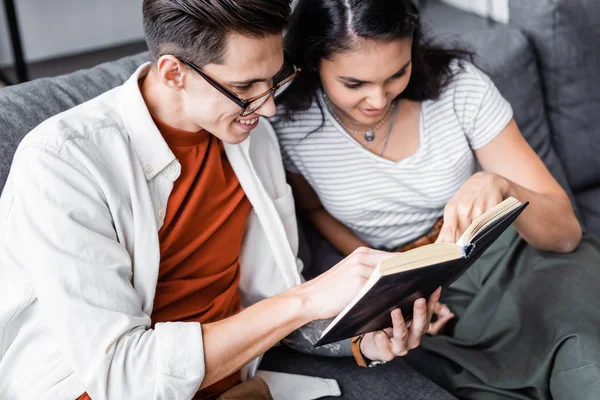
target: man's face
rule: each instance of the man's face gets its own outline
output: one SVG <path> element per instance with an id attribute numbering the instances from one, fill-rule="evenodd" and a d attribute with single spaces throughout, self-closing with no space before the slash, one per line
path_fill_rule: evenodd
<path id="1" fill-rule="evenodd" d="M 266 37 L 258 39 L 236 34 L 232 34 L 228 36 L 223 64 L 207 64 L 201 70 L 244 100 L 249 99 L 265 92 L 273 86 L 273 78 L 283 66 L 283 43 L 281 34 Z M 257 125 L 259 116 L 272 116 L 275 112 L 275 105 L 272 97 L 261 107 L 249 116 L 240 117 L 241 108 L 212 86 L 198 74 L 188 67 L 185 82 L 185 87 L 183 93 L 183 111 L 186 118 L 219 138 L 225 142 L 235 144 L 244 141 Z"/>

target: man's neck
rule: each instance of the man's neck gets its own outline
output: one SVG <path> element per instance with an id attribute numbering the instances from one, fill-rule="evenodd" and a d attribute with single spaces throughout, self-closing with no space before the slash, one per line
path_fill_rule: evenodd
<path id="1" fill-rule="evenodd" d="M 167 125 L 174 128 L 195 133 L 203 128 L 189 122 L 185 116 L 180 95 L 180 92 L 165 87 L 158 77 L 154 68 L 151 68 L 147 75 L 140 84 L 140 88 L 142 96 L 151 114 Z"/>

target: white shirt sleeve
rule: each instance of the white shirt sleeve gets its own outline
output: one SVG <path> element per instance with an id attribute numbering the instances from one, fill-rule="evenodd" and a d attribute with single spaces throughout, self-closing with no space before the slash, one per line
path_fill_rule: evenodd
<path id="1" fill-rule="evenodd" d="M 474 150 L 482 148 L 494 139 L 506 127 L 513 117 L 513 111 L 511 105 L 500 93 L 495 85 L 488 76 L 471 64 L 465 62 L 463 71 L 459 72 L 455 79 L 455 107 L 463 125 L 470 147 Z"/>
<path id="2" fill-rule="evenodd" d="M 108 208 L 102 191 L 83 168 L 47 149 L 29 146 L 21 149 L 16 156 L 11 173 L 14 190 L 14 199 L 8 215 L 9 247 L 30 278 L 50 332 L 60 346 L 63 357 L 93 400 L 115 399 L 189 399 L 195 394 L 204 377 L 205 369 L 201 326 L 197 323 L 159 323 L 151 330 L 151 317 L 143 312 L 140 297 L 132 285 L 133 258 L 118 240 L 111 212 Z M 137 269 L 146 267 L 135 265 Z"/>

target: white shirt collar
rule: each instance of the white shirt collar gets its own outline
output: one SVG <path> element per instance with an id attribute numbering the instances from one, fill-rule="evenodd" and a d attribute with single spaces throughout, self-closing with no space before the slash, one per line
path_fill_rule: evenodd
<path id="1" fill-rule="evenodd" d="M 144 100 L 139 85 L 139 80 L 147 75 L 151 67 L 151 63 L 145 63 L 137 69 L 135 73 L 123 84 L 121 96 L 119 100 L 119 106 L 122 118 L 134 148 L 143 166 L 146 179 L 151 180 L 160 172 L 175 160 L 175 156 L 170 149 L 155 124 Z"/>

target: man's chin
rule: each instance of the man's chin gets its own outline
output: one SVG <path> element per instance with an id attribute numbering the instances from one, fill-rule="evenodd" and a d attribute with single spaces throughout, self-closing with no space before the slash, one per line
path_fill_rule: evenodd
<path id="1" fill-rule="evenodd" d="M 237 144 L 241 143 L 247 139 L 250 135 L 252 131 L 244 131 L 240 132 L 239 130 L 233 129 L 228 132 L 224 135 L 220 137 L 221 140 L 226 143 L 231 144 Z"/>

